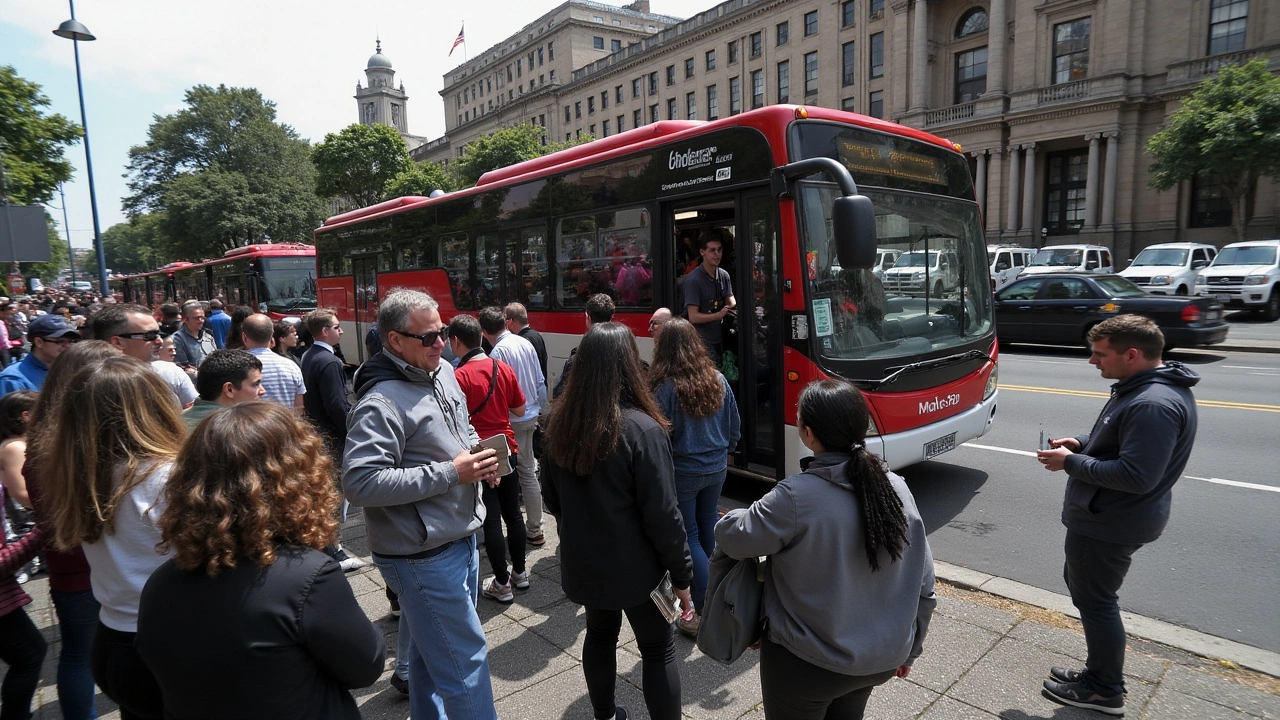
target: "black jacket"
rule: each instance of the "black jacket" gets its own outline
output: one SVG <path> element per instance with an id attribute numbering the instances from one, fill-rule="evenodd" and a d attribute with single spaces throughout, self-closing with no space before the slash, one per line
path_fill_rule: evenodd
<path id="1" fill-rule="evenodd" d="M 1082 448 L 1080 452 L 1066 457 L 1064 468 L 1068 476 L 1061 521 L 1069 530 L 1093 539 L 1118 544 L 1142 544 L 1158 539 L 1170 516 L 1172 487 L 1181 476 L 1189 458 L 1197 431 L 1197 409 L 1191 389 L 1201 378 L 1180 362 L 1166 362 L 1164 366 L 1142 372 L 1113 385 L 1111 396 L 1090 433 L 1076 437 Z"/>
<path id="2" fill-rule="evenodd" d="M 548 372 L 548 356 L 545 342 L 541 335 L 530 326 L 527 325 L 517 333 L 521 337 L 527 340 L 533 345 L 545 378 L 549 377 Z"/>
<path id="3" fill-rule="evenodd" d="M 542 479 L 544 507 L 556 518 L 559 528 L 563 590 L 573 602 L 595 609 L 625 609 L 649 601 L 649 593 L 669 570 L 675 588 L 688 588 L 692 580 L 692 566 L 683 523 L 677 504 L 670 441 L 665 431 L 652 418 L 636 410 L 624 410 L 621 437 L 613 454 L 599 462 L 590 476 L 578 476 L 546 460 Z"/>
<path id="4" fill-rule="evenodd" d="M 152 574 L 141 595 L 136 648 L 162 689 L 166 719 L 183 720 L 198 718 L 299 718 L 360 718 L 360 713 L 349 690 L 373 685 L 384 669 L 385 649 L 382 633 L 374 628 L 355 599 L 338 563 L 322 552 L 296 546 L 278 546 L 276 563 L 261 569 L 246 560 L 212 578 L 200 571 L 181 571 L 170 559 Z"/>
<path id="5" fill-rule="evenodd" d="M 307 392 L 303 395 L 305 413 L 339 451 L 343 447 L 347 431 L 346 418 L 351 406 L 347 398 L 345 374 L 342 361 L 332 352 L 320 346 L 312 346 L 303 357 L 301 364 L 302 373 Z"/>

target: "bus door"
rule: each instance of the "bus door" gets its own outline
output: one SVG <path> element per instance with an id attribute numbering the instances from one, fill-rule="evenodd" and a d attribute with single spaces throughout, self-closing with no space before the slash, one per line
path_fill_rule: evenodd
<path id="1" fill-rule="evenodd" d="M 735 269 L 734 284 L 737 312 L 736 327 L 738 380 L 736 384 L 739 410 L 742 421 L 742 438 L 734 465 L 755 474 L 780 479 L 784 478 L 783 437 L 781 338 L 780 262 L 775 200 L 766 192 L 743 193 L 739 200 L 734 252 Z"/>
<path id="2" fill-rule="evenodd" d="M 378 256 L 364 256 L 352 258 L 352 269 L 354 289 L 354 312 L 356 341 L 354 345 L 357 349 L 358 358 L 357 363 L 362 363 L 367 360 L 364 340 L 371 326 L 375 323 L 379 301 L 377 282 Z M 351 362 L 353 358 L 346 361 Z"/>

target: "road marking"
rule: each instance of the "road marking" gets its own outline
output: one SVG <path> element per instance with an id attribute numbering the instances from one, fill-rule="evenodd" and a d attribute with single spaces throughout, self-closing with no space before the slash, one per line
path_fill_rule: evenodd
<path id="1" fill-rule="evenodd" d="M 1275 368 L 1266 367 L 1244 366 L 1220 366 L 1224 368 L 1234 369 L 1257 370 L 1275 370 Z"/>
<path id="2" fill-rule="evenodd" d="M 1259 376 L 1280 376 L 1280 373 L 1272 372 L 1251 372 L 1250 375 Z"/>
<path id="3" fill-rule="evenodd" d="M 1184 475 L 1185 478 L 1223 485 L 1251 489 L 1280 493 L 1280 487 L 1218 478 L 1212 478 Z M 1028 457 L 1036 457 L 1035 452 L 967 442 L 962 443 L 962 447 L 966 447 Z"/>
<path id="4" fill-rule="evenodd" d="M 1077 361 L 1062 361 L 1040 360 L 1014 356 L 1001 355 L 1001 361 L 1010 360 L 1014 360 L 1022 362 L 1041 364 L 1075 365 L 1082 364 Z"/>
<path id="5" fill-rule="evenodd" d="M 1099 398 L 1108 399 L 1111 394 L 1102 392 L 1039 387 L 1033 386 L 1010 385 L 1000 384 L 1000 390 L 1018 391 Z M 1197 406 L 1204 407 L 1245 410 L 1274 413 L 1280 413 L 1280 406 L 1209 400 L 1196 398 Z"/>

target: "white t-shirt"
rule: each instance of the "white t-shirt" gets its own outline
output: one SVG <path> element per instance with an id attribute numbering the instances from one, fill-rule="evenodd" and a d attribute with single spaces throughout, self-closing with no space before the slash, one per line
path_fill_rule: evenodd
<path id="1" fill-rule="evenodd" d="M 198 396 L 198 394 L 190 377 L 187 373 L 172 362 L 161 360 L 152 360 L 151 366 L 169 386 L 178 400 L 181 407 L 185 408 L 193 403 Z"/>
<path id="2" fill-rule="evenodd" d="M 172 462 L 165 462 L 156 466 L 122 499 L 114 514 L 112 530 L 105 530 L 97 542 L 83 543 L 82 547 L 91 569 L 90 578 L 94 597 L 101 603 L 100 620 L 107 627 L 122 632 L 136 632 L 140 593 L 153 571 L 169 558 L 155 550 L 162 537 L 157 525 L 161 510 L 161 496 L 173 468 Z M 114 482 L 119 482 L 124 466 L 117 466 Z"/>

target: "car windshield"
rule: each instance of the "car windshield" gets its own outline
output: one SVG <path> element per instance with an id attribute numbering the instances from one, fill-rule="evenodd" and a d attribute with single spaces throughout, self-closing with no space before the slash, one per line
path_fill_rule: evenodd
<path id="1" fill-rule="evenodd" d="M 314 257 L 263 258 L 263 284 L 265 291 L 266 310 L 270 312 L 296 314 L 316 309 L 317 305 L 316 265 Z"/>
<path id="2" fill-rule="evenodd" d="M 1080 266 L 1084 251 L 1077 249 L 1041 249 L 1034 257 L 1029 265 L 1030 267 L 1045 266 Z"/>
<path id="3" fill-rule="evenodd" d="M 836 262 L 831 211 L 838 189 L 829 183 L 801 182 L 798 202 L 809 278 L 809 297 L 812 307 L 817 351 L 822 357 L 845 360 L 907 357 L 960 346 L 990 333 L 993 322 L 993 307 L 977 205 L 940 196 L 901 191 L 863 190 L 875 207 L 878 244 L 905 251 L 896 262 L 899 267 L 908 261 L 923 269 L 927 253 L 936 256 L 945 251 L 953 260 L 948 271 L 929 269 L 943 289 L 942 294 L 887 289 L 884 282 L 869 270 L 840 268 Z"/>
<path id="4" fill-rule="evenodd" d="M 1169 248 L 1146 248 L 1133 260 L 1131 267 L 1150 266 L 1184 266 L 1189 252 L 1185 249 Z"/>
<path id="5" fill-rule="evenodd" d="M 1104 276 L 1095 278 L 1095 280 L 1110 296 L 1118 298 L 1129 298 L 1146 296 L 1149 294 L 1141 288 L 1125 278 L 1118 276 Z"/>
<path id="6" fill-rule="evenodd" d="M 1213 263 L 1214 267 L 1233 265 L 1271 265 L 1276 264 L 1277 248 L 1266 246 L 1225 247 L 1217 256 Z"/>
<path id="7" fill-rule="evenodd" d="M 920 267 L 933 266 L 937 264 L 938 252 L 929 252 L 927 255 L 922 252 L 909 252 L 900 255 L 894 267 Z"/>

